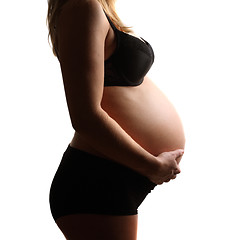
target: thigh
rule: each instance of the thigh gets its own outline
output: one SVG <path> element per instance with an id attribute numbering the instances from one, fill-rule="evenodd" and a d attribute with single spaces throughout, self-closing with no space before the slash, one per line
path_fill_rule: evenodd
<path id="1" fill-rule="evenodd" d="M 103 215 L 93 214 L 73 214 L 71 215 L 67 215 L 56 219 L 56 223 L 66 238 L 68 240 L 98 240 L 102 239 L 103 240 L 137 240 L 137 231 L 138 215 L 120 216 Z"/>

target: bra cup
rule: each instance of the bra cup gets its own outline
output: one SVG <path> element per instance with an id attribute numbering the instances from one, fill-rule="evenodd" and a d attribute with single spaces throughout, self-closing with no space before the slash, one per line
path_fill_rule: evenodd
<path id="1" fill-rule="evenodd" d="M 113 54 L 104 62 L 105 70 L 104 86 L 136 86 L 141 84 L 145 76 L 151 67 L 154 61 L 154 54 L 153 50 L 151 46 L 147 41 L 142 38 L 140 39 L 134 36 L 121 31 L 116 28 L 106 13 L 105 13 L 108 20 L 115 33 L 117 41 L 117 46 Z"/>
<path id="2" fill-rule="evenodd" d="M 118 52 L 120 53 L 114 59 L 114 63 L 116 66 L 118 70 L 118 72 L 120 72 L 124 75 L 125 79 L 128 82 L 134 84 L 132 85 L 137 85 L 142 82 L 142 78 L 144 78 L 144 77 L 149 70 L 152 64 L 151 57 L 149 56 L 145 53 L 139 50 L 135 51 L 129 51 L 129 49 L 125 49 Z M 119 59 L 125 59 L 125 61 L 119 61 Z"/>

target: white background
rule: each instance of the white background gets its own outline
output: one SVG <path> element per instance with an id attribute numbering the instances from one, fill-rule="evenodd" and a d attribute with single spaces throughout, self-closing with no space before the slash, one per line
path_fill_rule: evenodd
<path id="1" fill-rule="evenodd" d="M 175 181 L 157 187 L 147 198 L 139 209 L 139 240 L 176 240 L 224 239 L 239 240 L 240 202 L 239 186 L 240 156 L 239 141 L 240 129 L 239 125 L 240 119 L 239 109 L 240 97 L 239 91 L 240 69 L 240 2 L 235 0 L 185 0 L 179 1 L 175 0 L 167 1 L 118 0 L 117 5 L 121 17 L 126 24 L 133 26 L 136 33 L 151 43 L 155 52 L 155 62 L 149 75 L 174 104 L 183 122 L 187 140 L 185 152 L 181 165 L 182 172 Z M 47 8 L 47 1 L 3 1 L 0 10 L 0 85 L 1 122 L 0 129 L 1 163 L 0 172 L 1 195 L 0 210 L 0 238 L 7 240 L 13 239 L 38 240 L 46 239 L 59 240 L 64 238 L 54 222 L 49 209 L 48 197 L 50 185 L 63 153 L 73 134 L 66 104 L 59 63 L 52 53 L 47 41 L 47 28 L 45 24 Z"/>

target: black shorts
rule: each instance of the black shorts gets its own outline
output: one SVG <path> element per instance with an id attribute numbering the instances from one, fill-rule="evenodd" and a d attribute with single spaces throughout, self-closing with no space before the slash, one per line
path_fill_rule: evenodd
<path id="1" fill-rule="evenodd" d="M 137 209 L 151 190 L 153 190 L 156 184 L 150 181 L 148 178 L 125 166 L 110 160 L 96 156 L 72 147 L 69 145 L 64 153 L 61 161 L 51 185 L 49 197 L 51 212 L 55 220 L 60 217 L 65 215 L 87 213 L 94 214 L 117 215 L 134 215 L 138 213 Z"/>

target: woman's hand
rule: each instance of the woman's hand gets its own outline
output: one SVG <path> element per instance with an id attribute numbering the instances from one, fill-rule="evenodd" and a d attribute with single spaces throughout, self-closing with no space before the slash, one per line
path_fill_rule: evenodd
<path id="1" fill-rule="evenodd" d="M 175 179 L 177 174 L 181 173 L 179 166 L 179 162 L 185 150 L 179 149 L 176 150 L 168 152 L 164 152 L 162 153 L 156 157 L 157 161 L 157 166 L 153 168 L 151 173 L 148 174 L 148 178 L 153 182 L 158 185 L 159 185 L 165 182 L 169 182 L 171 179 Z"/>

